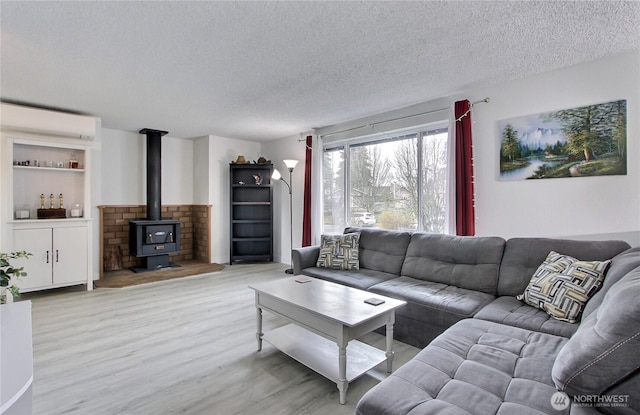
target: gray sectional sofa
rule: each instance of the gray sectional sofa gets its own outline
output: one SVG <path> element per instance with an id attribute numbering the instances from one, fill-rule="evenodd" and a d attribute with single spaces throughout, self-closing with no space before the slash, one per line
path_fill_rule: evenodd
<path id="1" fill-rule="evenodd" d="M 336 270 L 316 266 L 320 247 L 297 248 L 292 251 L 294 272 L 406 300 L 408 305 L 396 312 L 395 339 L 424 349 L 365 395 L 357 405 L 358 415 L 397 414 L 537 414 L 640 413 L 640 247 L 632 248 L 624 241 L 580 241 L 540 238 L 463 237 L 362 228 L 346 228 L 345 233 L 359 232 L 359 270 Z M 587 303 L 580 322 L 573 324 L 552 318 L 544 311 L 517 299 L 551 250 L 585 261 L 611 260 L 602 286 Z"/>

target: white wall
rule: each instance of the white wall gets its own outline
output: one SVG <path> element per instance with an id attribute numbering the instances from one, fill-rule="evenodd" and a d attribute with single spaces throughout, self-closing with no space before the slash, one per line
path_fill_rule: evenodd
<path id="1" fill-rule="evenodd" d="M 92 241 L 91 245 L 93 250 L 93 279 L 98 281 L 100 274 L 100 245 L 99 241 L 100 235 L 99 212 L 97 206 L 102 205 L 102 185 L 103 181 L 101 173 L 103 164 L 102 149 L 102 138 L 103 130 L 99 121 L 90 157 L 91 161 L 90 184 L 91 188 L 91 217 L 93 218 L 92 227 Z M 88 207 L 84 207 L 86 210 Z"/>
<path id="2" fill-rule="evenodd" d="M 210 204 L 210 193 L 209 184 L 210 180 L 209 167 L 209 136 L 194 139 L 194 163 L 193 167 L 194 183 L 194 204 Z"/>
<path id="3" fill-rule="evenodd" d="M 518 236 L 585 237 L 598 239 L 616 237 L 640 244 L 640 129 L 640 54 L 636 52 L 604 59 L 499 85 L 467 91 L 466 95 L 472 100 L 490 97 L 490 103 L 476 106 L 473 112 L 477 230 L 478 235 L 498 235 L 506 238 Z M 514 117 L 613 101 L 627 99 L 627 175 L 517 181 L 499 181 L 499 140 L 498 121 Z"/>
<path id="4" fill-rule="evenodd" d="M 99 174 L 102 179 L 102 191 L 100 203 L 104 205 L 137 205 L 146 203 L 146 194 L 144 174 L 144 165 L 146 158 L 143 136 L 136 133 L 110 129 L 102 129 L 102 156 L 101 170 Z"/>
<path id="5" fill-rule="evenodd" d="M 102 177 L 102 191 L 101 204 L 108 205 L 129 205 L 146 204 L 146 136 L 137 133 L 108 129 L 102 129 L 102 159 L 100 176 Z M 194 142 L 190 140 L 178 139 L 167 136 L 162 136 L 162 204 L 192 204 L 194 199 Z"/>
<path id="6" fill-rule="evenodd" d="M 191 139 L 176 139 L 166 135 L 162 139 L 162 204 L 212 204 L 211 250 L 213 262 L 229 263 L 229 163 L 242 154 L 249 160 L 256 160 L 260 155 L 260 143 L 210 136 Z M 102 129 L 102 167 L 99 173 L 102 178 L 102 195 L 100 204 L 109 205 L 133 205 L 146 203 L 146 137 L 137 133 L 116 130 Z"/>
<path id="7" fill-rule="evenodd" d="M 162 204 L 194 204 L 194 142 L 190 140 L 179 139 L 168 136 L 162 137 Z"/>
<path id="8" fill-rule="evenodd" d="M 284 179 L 289 183 L 289 172 L 282 160 L 289 159 L 294 159 L 299 161 L 292 173 L 292 216 L 290 216 L 289 196 L 288 189 L 285 183 L 273 182 L 274 200 L 274 261 L 289 264 L 291 260 L 291 232 L 291 217 L 293 222 L 293 247 L 300 247 L 302 238 L 302 228 L 305 166 L 305 142 L 300 142 L 300 136 L 293 136 L 266 143 L 262 145 L 264 155 L 267 159 L 271 159 L 275 169 L 279 170 Z"/>
<path id="9" fill-rule="evenodd" d="M 470 89 L 449 97 L 323 129 L 337 131 L 344 126 L 362 125 L 381 120 L 389 114 L 395 116 L 447 107 L 455 100 L 465 98 L 472 101 L 490 97 L 491 103 L 476 105 L 473 112 L 475 152 L 477 232 L 481 235 L 497 235 L 507 238 L 517 236 L 541 236 L 603 239 L 608 238 L 626 239 L 633 245 L 640 245 L 640 122 L 637 116 L 640 112 L 640 53 L 633 52 L 502 84 Z M 496 122 L 513 117 L 605 102 L 619 99 L 628 99 L 628 174 L 624 176 L 611 176 L 502 182 L 498 180 L 499 135 Z M 212 261 L 222 263 L 229 262 L 229 163 L 241 154 L 249 160 L 255 160 L 261 155 L 272 161 L 287 180 L 289 175 L 281 160 L 291 158 L 300 161 L 293 173 L 293 247 L 301 245 L 305 145 L 297 135 L 263 144 L 208 135 L 194 140 L 174 139 L 165 135 L 163 139 L 163 204 L 195 203 L 212 205 Z M 144 161 L 145 157 L 144 135 L 102 128 L 102 143 L 100 176 L 102 180 L 101 204 L 145 204 L 146 200 Z M 285 183 L 274 183 L 274 261 L 285 263 L 290 261 L 288 193 Z"/>
<path id="10" fill-rule="evenodd" d="M 229 187 L 229 164 L 236 159 L 238 155 L 243 155 L 246 160 L 257 160 L 260 155 L 260 144 L 256 142 L 245 141 L 213 136 L 208 136 L 206 139 L 208 143 L 208 173 L 209 177 L 208 190 L 209 199 L 208 204 L 212 205 L 211 213 L 212 233 L 211 244 L 212 261 L 219 263 L 228 263 L 230 254 L 229 245 L 229 202 L 230 198 Z M 196 148 L 202 149 L 204 145 L 199 138 Z"/>
<path id="11" fill-rule="evenodd" d="M 449 97 L 317 130 L 319 135 L 417 113 L 445 108 L 460 99 L 479 100 L 489 97 L 491 103 L 474 106 L 473 117 L 477 234 L 501 236 L 507 238 L 521 236 L 568 237 L 579 239 L 623 239 L 634 245 L 640 245 L 640 122 L 640 54 L 636 51 L 514 81 L 461 91 Z M 627 98 L 628 129 L 627 134 L 627 175 L 503 182 L 499 181 L 499 134 L 496 122 L 508 118 L 611 101 Z M 294 158 L 302 160 L 294 173 L 294 246 L 301 245 L 304 144 L 296 142 L 298 137 L 289 137 L 263 145 L 272 160 Z M 287 195 L 276 187 L 276 200 L 281 206 L 275 216 L 275 250 L 281 262 L 289 262 L 289 225 L 286 207 Z M 446 110 L 426 115 L 431 118 L 435 114 L 446 119 Z"/>

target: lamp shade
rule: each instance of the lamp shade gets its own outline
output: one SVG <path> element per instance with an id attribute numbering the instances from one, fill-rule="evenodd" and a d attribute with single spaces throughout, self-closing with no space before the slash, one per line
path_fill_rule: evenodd
<path id="1" fill-rule="evenodd" d="M 274 169 L 272 174 L 271 178 L 275 180 L 280 180 L 282 176 L 281 176 L 280 172 L 276 169 Z"/>
<path id="2" fill-rule="evenodd" d="M 293 170 L 297 164 L 298 162 L 298 160 L 294 160 L 288 159 L 287 160 L 283 160 L 284 163 L 289 170 Z"/>

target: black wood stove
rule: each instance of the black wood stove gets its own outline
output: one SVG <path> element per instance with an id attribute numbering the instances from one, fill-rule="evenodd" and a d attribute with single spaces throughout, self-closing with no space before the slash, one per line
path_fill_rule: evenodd
<path id="1" fill-rule="evenodd" d="M 131 268 L 137 272 L 149 271 L 180 266 L 169 261 L 169 254 L 180 251 L 180 221 L 165 218 L 161 218 L 161 137 L 168 132 L 146 128 L 139 131 L 141 134 L 145 134 L 147 138 L 147 193 L 146 218 L 129 220 L 129 247 L 131 255 L 142 258 L 144 262 L 142 267 Z"/>

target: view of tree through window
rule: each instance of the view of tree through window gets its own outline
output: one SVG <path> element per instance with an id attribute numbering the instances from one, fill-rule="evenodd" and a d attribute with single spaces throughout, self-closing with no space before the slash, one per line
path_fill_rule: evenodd
<path id="1" fill-rule="evenodd" d="M 368 141 L 356 140 L 352 143 L 325 147 L 323 172 L 324 212 L 324 233 L 341 233 L 346 225 L 401 230 L 414 230 L 439 233 L 444 232 L 446 176 L 447 128 L 374 138 Z"/>
<path id="2" fill-rule="evenodd" d="M 447 150 L 448 134 L 447 130 L 435 131 L 423 139 L 423 164 L 422 207 L 422 226 L 421 231 L 439 233 L 443 233 L 445 224 L 446 189 L 447 179 Z"/>
<path id="3" fill-rule="evenodd" d="M 323 199 L 324 213 L 323 222 L 324 232 L 329 233 L 341 233 L 344 228 L 347 224 L 345 217 L 346 212 L 345 205 L 345 188 L 344 183 L 345 179 L 344 168 L 344 148 L 333 148 L 325 151 L 323 158 Z"/>

